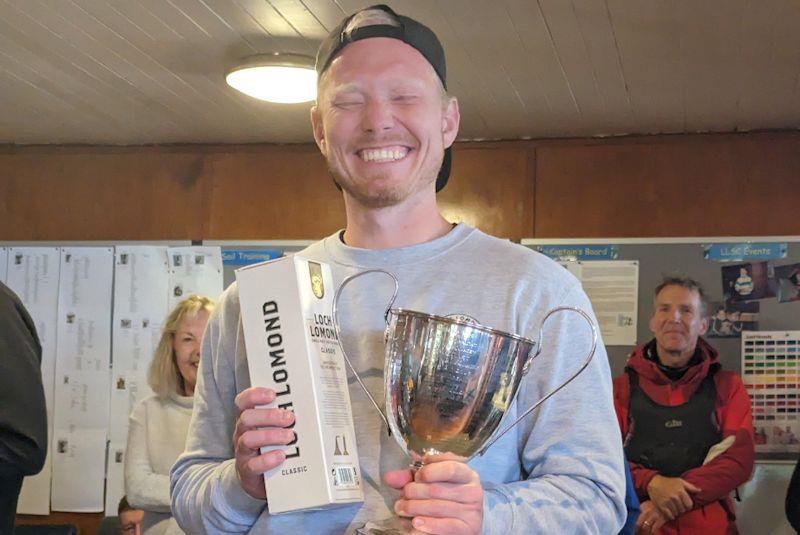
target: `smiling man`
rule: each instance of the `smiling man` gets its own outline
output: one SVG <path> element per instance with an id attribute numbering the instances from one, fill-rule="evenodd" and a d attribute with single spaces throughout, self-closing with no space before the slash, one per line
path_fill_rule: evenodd
<path id="1" fill-rule="evenodd" d="M 616 533 L 625 518 L 622 444 L 615 425 L 610 372 L 603 344 L 584 373 L 498 441 L 484 455 L 467 463 L 447 455 L 433 458 L 415 474 L 408 470 L 409 459 L 382 425 L 380 417 L 353 380 L 350 394 L 365 496 L 365 502 L 318 510 L 271 515 L 262 475 L 285 461 L 281 447 L 261 454 L 259 447 L 284 445 L 292 440 L 293 412 L 262 407 L 275 401 L 276 392 L 250 385 L 240 317 L 238 287 L 234 284 L 225 292 L 205 334 L 193 419 L 185 451 L 172 470 L 172 510 L 187 533 L 267 533 L 332 534 L 351 533 L 397 514 L 411 520 L 418 533 L 459 534 Z M 593 313 L 579 282 L 556 263 L 526 248 L 487 235 L 472 227 L 447 221 L 437 207 L 436 192 L 446 185 L 450 169 L 450 149 L 459 127 L 458 101 L 446 92 L 445 54 L 431 29 L 384 6 L 372 6 L 349 17 L 322 42 L 317 58 L 319 97 L 311 113 L 314 137 L 346 206 L 346 228 L 308 247 L 301 256 L 330 264 L 335 282 L 365 269 L 379 268 L 393 272 L 399 280 L 398 306 L 439 315 L 461 314 L 498 329 L 538 339 L 540 325 L 548 309 L 567 304 Z M 384 311 L 394 286 L 389 279 L 375 276 L 354 282 L 340 302 L 341 339 L 361 377 L 377 399 L 383 399 Z M 578 314 L 557 314 L 546 324 L 541 353 L 521 383 L 516 403 L 508 410 L 511 419 L 578 370 L 591 346 L 591 331 Z"/>
<path id="2" fill-rule="evenodd" d="M 733 372 L 720 369 L 716 350 L 701 337 L 708 327 L 704 291 L 696 281 L 681 277 L 669 277 L 656 287 L 650 328 L 655 338 L 634 350 L 622 375 L 614 380 L 615 405 L 636 490 L 641 502 L 641 513 L 637 523 L 637 533 L 684 534 L 737 534 L 730 493 L 749 478 L 753 468 L 754 446 L 750 399 L 739 376 Z"/>

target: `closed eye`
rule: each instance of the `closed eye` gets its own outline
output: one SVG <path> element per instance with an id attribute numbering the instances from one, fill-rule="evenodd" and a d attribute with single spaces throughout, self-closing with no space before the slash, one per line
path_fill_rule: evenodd
<path id="1" fill-rule="evenodd" d="M 400 103 L 411 103 L 415 102 L 420 98 L 414 94 L 401 94 L 400 95 L 396 95 L 391 99 L 395 102 Z"/>
<path id="2" fill-rule="evenodd" d="M 349 109 L 357 107 L 363 105 L 363 100 L 352 98 L 348 99 L 338 99 L 333 101 L 333 106 L 337 108 L 344 109 Z"/>

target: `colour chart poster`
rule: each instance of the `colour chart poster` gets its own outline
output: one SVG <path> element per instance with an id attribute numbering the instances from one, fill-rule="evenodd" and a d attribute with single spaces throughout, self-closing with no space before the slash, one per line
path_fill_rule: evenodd
<path id="1" fill-rule="evenodd" d="M 791 453 L 800 452 L 800 397 L 800 331 L 742 331 L 742 377 L 752 402 L 756 452 L 773 453 Z"/>

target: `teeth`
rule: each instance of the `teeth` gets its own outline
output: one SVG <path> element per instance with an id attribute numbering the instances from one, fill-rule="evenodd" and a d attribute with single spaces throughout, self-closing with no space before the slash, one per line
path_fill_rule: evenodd
<path id="1" fill-rule="evenodd" d="M 408 151 L 406 148 L 390 149 L 382 148 L 384 149 L 365 149 L 359 152 L 363 161 L 370 162 L 389 162 L 401 159 L 407 155 Z"/>

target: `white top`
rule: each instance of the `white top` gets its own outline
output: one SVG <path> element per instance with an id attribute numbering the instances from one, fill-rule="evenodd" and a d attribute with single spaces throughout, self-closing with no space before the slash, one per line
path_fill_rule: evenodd
<path id="1" fill-rule="evenodd" d="M 125 491 L 130 504 L 145 511 L 142 526 L 142 533 L 146 535 L 178 534 L 183 533 L 171 515 L 169 472 L 176 459 L 183 451 L 192 411 L 193 397 L 180 396 L 176 394 L 165 399 L 154 395 L 144 399 L 136 406 L 130 417 L 130 424 L 125 461 Z"/>

